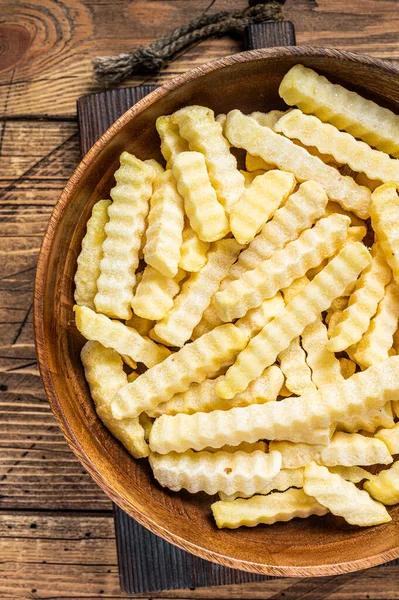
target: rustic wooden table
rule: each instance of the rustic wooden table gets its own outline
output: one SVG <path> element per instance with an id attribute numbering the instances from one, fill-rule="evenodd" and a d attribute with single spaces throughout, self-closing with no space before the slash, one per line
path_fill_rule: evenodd
<path id="1" fill-rule="evenodd" d="M 53 205 L 80 158 L 75 103 L 80 95 L 98 90 L 91 77 L 91 58 L 96 55 L 125 51 L 141 43 L 149 43 L 175 27 L 205 12 L 245 6 L 245 1 L 212 0 L 0 0 L 0 326 L 1 330 L 0 379 L 0 512 L 0 598 L 25 599 L 120 598 L 111 502 L 93 482 L 70 451 L 51 413 L 42 388 L 35 357 L 32 324 L 32 294 L 36 262 L 42 236 Z M 298 44 L 329 46 L 370 54 L 399 64 L 399 0 L 286 0 L 285 16 L 295 23 Z M 259 584 L 156 594 L 165 598 L 303 598 L 340 600 L 349 599 L 399 599 L 399 566 L 388 565 L 355 574 L 312 580 L 278 579 Z M 239 43 L 228 38 L 205 42 L 188 51 L 157 77 L 145 78 L 145 82 L 158 84 L 198 64 L 240 50 Z M 132 85 L 144 82 L 142 77 L 127 82 Z"/>

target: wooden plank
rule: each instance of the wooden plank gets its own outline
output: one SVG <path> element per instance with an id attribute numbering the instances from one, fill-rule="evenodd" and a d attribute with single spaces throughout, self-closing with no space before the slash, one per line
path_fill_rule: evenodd
<path id="1" fill-rule="evenodd" d="M 102 89 L 92 80 L 91 59 L 95 56 L 129 51 L 141 44 L 148 44 L 165 35 L 172 29 L 210 10 L 232 9 L 230 0 L 198 0 L 188 5 L 180 0 L 157 0 L 150 3 L 141 0 L 132 3 L 122 0 L 111 2 L 88 0 L 65 0 L 61 3 L 48 0 L 15 3 L 1 0 L 2 21 L 0 25 L 0 36 L 9 42 L 5 47 L 10 49 L 4 59 L 4 67 L 0 75 L 0 116 L 19 117 L 26 115 L 61 117 L 75 115 L 75 101 L 78 96 Z M 390 60 L 399 61 L 397 1 L 393 0 L 354 0 L 350 2 L 339 0 L 287 0 L 284 9 L 286 18 L 295 23 L 298 45 L 330 46 L 347 50 L 362 52 Z M 184 53 L 161 74 L 154 76 L 140 76 L 130 79 L 126 84 L 137 85 L 143 82 L 161 84 L 172 76 L 183 72 L 206 61 L 239 51 L 242 47 L 239 41 L 226 37 L 221 39 L 208 40 Z M 247 4 L 246 0 L 235 0 L 234 8 L 244 8 Z M 147 25 L 150 16 L 151 28 Z"/>

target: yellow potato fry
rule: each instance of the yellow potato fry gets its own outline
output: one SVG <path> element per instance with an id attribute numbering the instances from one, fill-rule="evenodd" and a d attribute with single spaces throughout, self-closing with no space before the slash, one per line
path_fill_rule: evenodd
<path id="1" fill-rule="evenodd" d="M 191 336 L 196 325 L 200 322 L 202 315 L 208 306 L 214 293 L 218 290 L 220 283 L 226 276 L 230 268 L 237 258 L 242 247 L 232 238 L 213 243 L 207 255 L 207 262 L 200 272 L 191 274 L 190 278 L 183 284 L 181 292 L 177 297 L 173 306 L 160 322 L 155 325 L 154 330 L 157 336 L 172 345 L 181 347 Z"/>
<path id="2" fill-rule="evenodd" d="M 104 424 L 110 431 L 126 448 L 135 458 L 145 457 L 149 455 L 149 449 L 144 437 L 144 431 L 137 418 L 131 419 L 116 420 L 112 415 L 111 408 L 111 402 L 117 391 L 127 383 L 127 377 L 124 372 L 122 360 L 115 350 L 103 347 L 99 342 L 89 341 L 84 346 L 81 353 L 81 358 L 85 371 L 85 376 L 90 388 L 91 395 L 98 415 Z"/>
<path id="3" fill-rule="evenodd" d="M 135 282 L 135 274 L 139 261 L 139 251 L 145 227 L 145 221 L 149 208 L 149 201 L 152 191 L 152 185 L 155 178 L 155 173 L 154 169 L 127 152 L 122 152 L 120 159 L 120 168 L 115 172 L 116 185 L 110 192 L 113 201 L 108 210 L 109 220 L 105 226 L 106 238 L 102 244 L 103 257 L 100 263 L 100 269 L 101 273 L 97 281 L 98 290 L 94 300 L 96 310 L 109 316 L 127 320 L 132 316 L 131 304 Z"/>
<path id="4" fill-rule="evenodd" d="M 330 351 L 327 346 L 328 340 L 327 329 L 319 315 L 314 322 L 308 325 L 304 330 L 301 336 L 302 345 L 307 355 L 307 361 L 312 373 L 312 380 L 317 388 L 333 383 L 342 379 L 340 363 L 333 352 Z"/>
<path id="5" fill-rule="evenodd" d="M 298 191 L 290 196 L 282 207 L 277 210 L 270 222 L 266 223 L 261 232 L 240 255 L 238 260 L 231 270 L 231 277 L 235 279 L 239 278 L 248 270 L 254 269 L 263 261 L 271 257 L 274 252 L 283 248 L 287 243 L 297 239 L 301 232 L 309 228 L 323 215 L 327 201 L 327 196 L 319 184 L 310 181 L 301 184 Z"/>
<path id="6" fill-rule="evenodd" d="M 165 172 L 165 170 L 164 168 L 157 160 L 153 159 L 148 159 L 144 160 L 144 162 L 152 167 L 156 173 L 157 177 L 158 176 Z"/>
<path id="7" fill-rule="evenodd" d="M 244 115 L 238 110 L 233 110 L 228 114 L 225 129 L 227 137 L 233 146 L 243 148 L 252 155 L 259 156 L 282 170 L 292 172 L 299 182 L 310 180 L 320 183 L 331 200 L 338 202 L 344 209 L 354 212 L 358 217 L 368 218 L 371 193 L 369 189 L 357 185 L 352 178 L 342 176 L 337 169 L 322 162 L 319 158 L 312 155 L 305 149 L 297 145 L 290 140 L 266 127 L 262 127 L 250 117 Z"/>
<path id="8" fill-rule="evenodd" d="M 386 286 L 389 282 L 391 278 L 391 271 L 386 261 L 379 244 L 374 244 L 371 250 L 371 254 L 372 258 L 371 263 L 362 274 L 356 284 L 355 290 L 349 299 L 348 307 L 344 309 L 339 322 L 335 326 L 333 330 L 330 334 L 330 340 L 327 347 L 331 352 L 339 352 L 358 342 L 370 326 L 370 321 L 375 314 L 379 303 L 384 296 Z"/>
<path id="9" fill-rule="evenodd" d="M 399 454 L 399 423 L 396 423 L 393 428 L 387 429 L 381 429 L 376 433 L 374 437 L 382 441 L 387 447 L 391 455 Z"/>
<path id="10" fill-rule="evenodd" d="M 399 461 L 396 461 L 389 469 L 382 471 L 376 476 L 373 477 L 370 481 L 366 481 L 363 488 L 376 500 L 386 505 L 394 505 L 399 503 Z"/>
<path id="11" fill-rule="evenodd" d="M 339 359 L 340 368 L 342 376 L 346 379 L 347 379 L 353 375 L 356 371 L 356 363 L 350 359 L 344 357 Z"/>
<path id="12" fill-rule="evenodd" d="M 221 125 L 223 131 L 223 129 L 224 125 L 226 121 L 227 115 L 223 113 L 220 113 L 215 117 L 215 121 Z"/>
<path id="13" fill-rule="evenodd" d="M 137 369 L 137 365 L 136 361 L 132 360 L 129 356 L 125 355 L 121 355 L 121 357 L 124 363 L 134 370 Z"/>
<path id="14" fill-rule="evenodd" d="M 231 323 L 218 328 L 185 346 L 158 365 L 149 369 L 134 382 L 127 385 L 119 391 L 112 405 L 113 415 L 117 418 L 124 418 L 128 416 L 136 416 L 145 411 L 151 411 L 159 404 L 168 400 L 175 394 L 186 391 L 192 383 L 199 383 L 217 372 L 221 366 L 232 362 L 237 354 L 247 344 L 247 337 Z"/>
<path id="15" fill-rule="evenodd" d="M 349 226 L 347 237 L 343 245 L 353 242 L 358 241 L 362 241 L 367 232 L 366 227 L 362 226 Z M 307 271 L 307 276 L 310 280 L 314 278 L 328 263 L 330 259 L 324 259 L 321 264 Z M 337 214 L 343 214 L 339 213 Z M 343 212 L 347 211 L 342 211 Z"/>
<path id="16" fill-rule="evenodd" d="M 207 452 L 214 453 L 222 451 L 232 453 L 241 452 L 252 453 L 256 451 L 268 452 L 268 445 L 265 441 L 260 441 L 251 444 L 244 442 L 236 446 L 231 446 L 227 445 L 220 448 L 213 448 L 209 447 L 203 450 L 203 452 Z"/>
<path id="17" fill-rule="evenodd" d="M 274 297 L 263 300 L 260 306 L 249 310 L 244 317 L 236 321 L 235 325 L 240 329 L 250 338 L 255 335 L 282 310 L 285 304 L 280 292 L 278 292 Z"/>
<path id="18" fill-rule="evenodd" d="M 377 180 L 372 180 L 367 177 L 364 173 L 358 173 L 355 178 L 356 183 L 359 185 L 367 187 L 373 192 L 376 188 L 380 186 L 382 182 Z"/>
<path id="19" fill-rule="evenodd" d="M 337 430 L 344 431 L 350 433 L 355 433 L 359 431 L 374 433 L 379 427 L 390 428 L 394 426 L 392 406 L 392 402 L 387 402 L 383 408 L 367 410 L 362 413 L 355 415 L 348 415 L 343 417 L 337 424 Z"/>
<path id="20" fill-rule="evenodd" d="M 221 491 L 230 494 L 241 491 L 247 494 L 254 494 L 264 487 L 265 483 L 277 475 L 281 468 L 281 455 L 277 452 L 268 453 L 257 451 L 250 454 L 246 452 L 227 452 L 219 451 L 214 453 L 204 452 L 197 453 L 190 450 L 182 454 L 174 452 L 166 455 L 150 454 L 149 460 L 154 476 L 161 485 L 175 491 L 185 489 L 192 493 L 204 492 L 211 495 Z"/>
<path id="21" fill-rule="evenodd" d="M 395 182 L 399 188 L 399 161 L 390 157 L 384 152 L 373 149 L 366 143 L 358 140 L 350 134 L 341 131 L 329 123 L 324 123 L 314 115 L 306 115 L 296 108 L 284 115 L 275 125 L 274 132 L 283 133 L 287 138 L 300 140 L 306 146 L 316 147 L 321 153 L 332 155 L 338 164 L 347 164 L 354 172 L 363 172 L 371 179 L 387 182 Z"/>
<path id="22" fill-rule="evenodd" d="M 329 511 L 311 497 L 306 495 L 302 489 L 297 489 L 293 488 L 281 493 L 274 493 L 266 496 L 262 495 L 257 495 L 247 499 L 239 498 L 233 501 L 218 501 L 211 505 L 213 515 L 218 528 L 226 528 L 235 529 L 242 526 L 253 527 L 259 524 L 269 525 L 281 521 L 285 522 L 295 518 L 306 518 L 312 515 L 324 515 Z"/>
<path id="23" fill-rule="evenodd" d="M 218 315 L 216 311 L 215 304 L 215 296 L 213 296 L 211 300 L 210 304 L 203 314 L 200 321 L 193 331 L 191 339 L 193 340 L 197 339 L 206 333 L 208 333 L 214 329 L 214 328 L 223 324 L 223 322 Z"/>
<path id="24" fill-rule="evenodd" d="M 314 498 L 322 505 L 329 509 L 333 514 L 343 517 L 346 521 L 352 525 L 365 526 L 377 525 L 391 521 L 391 517 L 383 505 L 373 500 L 366 491 L 358 489 L 354 483 L 347 481 L 338 475 L 332 473 L 325 467 L 312 462 L 305 468 L 304 479 L 304 489 L 305 493 Z"/>
<path id="25" fill-rule="evenodd" d="M 370 263 L 370 254 L 359 241 L 345 246 L 313 280 L 288 303 L 286 307 L 251 340 L 245 350 L 240 353 L 234 365 L 230 367 L 223 379 L 218 385 L 216 391 L 221 397 L 230 398 L 246 389 L 251 380 L 257 378 L 267 366 L 274 363 L 278 354 L 287 348 L 293 339 L 302 333 L 306 326 L 314 321 L 318 315 L 329 307 L 333 299 L 341 295 L 350 282 L 356 280 L 358 275 Z"/>
<path id="26" fill-rule="evenodd" d="M 386 153 L 399 157 L 399 117 L 389 110 L 380 106 L 373 102 L 364 98 L 356 93 L 347 90 L 342 86 L 330 83 L 325 77 L 319 75 L 312 70 L 297 63 L 284 77 L 280 85 L 279 94 L 288 105 L 297 105 L 304 113 L 313 113 L 320 119 L 331 123 L 336 127 L 347 132 Z"/>
<path id="27" fill-rule="evenodd" d="M 387 447 L 381 440 L 372 437 L 368 437 L 355 433 L 351 433 L 336 432 L 333 436 L 329 445 L 325 446 L 319 446 L 303 444 L 295 444 L 290 442 L 278 441 L 271 441 L 269 445 L 269 451 L 279 451 L 282 456 L 282 467 L 290 469 L 293 468 L 304 467 L 312 461 L 325 466 L 331 467 L 339 465 L 344 466 L 365 466 L 377 464 L 391 464 L 392 458 Z"/>
<path id="28" fill-rule="evenodd" d="M 180 135 L 178 126 L 172 122 L 172 115 L 160 116 L 156 121 L 156 127 L 161 140 L 161 151 L 167 165 L 167 169 L 171 169 L 174 161 L 176 157 L 179 153 L 188 151 L 189 149 L 187 141 Z"/>
<path id="29" fill-rule="evenodd" d="M 330 324 L 330 321 L 334 314 L 338 312 L 341 315 L 343 311 L 344 311 L 348 304 L 348 300 L 349 300 L 347 296 L 343 295 L 343 296 L 336 298 L 332 303 L 326 314 L 326 318 L 325 320 L 328 325 Z"/>
<path id="30" fill-rule="evenodd" d="M 342 244 L 346 237 L 350 222 L 348 218 L 341 215 L 333 215 L 317 222 L 313 228 L 303 232 L 298 239 L 287 244 L 283 249 L 275 251 L 271 257 L 261 263 L 254 269 L 246 273 L 239 279 L 230 283 L 224 290 L 217 293 L 215 297 L 215 304 L 218 315 L 226 322 L 244 316 L 249 309 L 259 306 L 264 299 L 273 297 L 279 290 L 290 285 L 295 279 L 304 275 L 308 269 L 313 267 L 320 263 L 324 258 L 335 254 Z"/>
<path id="31" fill-rule="evenodd" d="M 154 325 L 154 322 L 145 318 L 140 317 L 134 314 L 129 320 L 125 321 L 126 326 L 134 329 L 142 336 L 148 336 L 150 332 Z"/>
<path id="32" fill-rule="evenodd" d="M 216 395 L 215 390 L 217 383 L 220 378 L 212 379 L 207 379 L 198 384 L 194 383 L 190 386 L 186 392 L 175 394 L 169 401 L 161 403 L 153 410 L 149 412 L 151 416 L 158 417 L 164 414 L 170 415 L 183 414 L 193 414 L 197 412 L 210 412 L 214 410 L 228 410 L 233 407 L 248 406 L 255 403 L 263 404 L 263 403 L 276 400 L 284 380 L 281 371 L 275 364 L 267 369 L 259 378 L 253 381 L 245 392 L 236 396 L 232 399 L 227 401 L 222 399 Z"/>
<path id="33" fill-rule="evenodd" d="M 268 481 L 265 485 L 257 494 L 266 495 L 273 491 L 278 491 L 282 492 L 292 487 L 301 488 L 303 487 L 303 475 L 304 471 L 303 467 L 298 469 L 283 469 L 272 479 Z M 230 495 L 220 492 L 219 493 L 220 500 L 227 501 L 232 501 L 238 498 L 247 498 L 249 496 L 240 491 Z"/>
<path id="34" fill-rule="evenodd" d="M 378 362 L 385 360 L 389 355 L 389 351 L 392 347 L 393 341 L 393 336 L 398 326 L 399 314 L 399 287 L 393 280 L 385 289 L 385 294 L 378 306 L 377 312 L 371 320 L 370 325 L 368 329 L 356 346 L 354 350 L 354 356 L 356 361 L 361 367 L 366 368 Z"/>
<path id="35" fill-rule="evenodd" d="M 245 166 L 248 172 L 254 172 L 258 172 L 256 171 L 262 172 L 271 170 L 276 168 L 270 164 L 265 162 L 262 158 L 246 153 Z"/>
<path id="36" fill-rule="evenodd" d="M 360 467 L 356 466 L 344 467 L 346 466 L 335 466 L 333 467 L 329 467 L 329 471 L 340 476 L 344 479 L 353 483 L 358 483 L 366 479 L 371 479 L 372 476 L 371 473 Z"/>
<path id="37" fill-rule="evenodd" d="M 154 420 L 147 415 L 148 414 L 144 412 L 139 416 L 139 420 L 140 424 L 144 430 L 144 435 L 146 442 L 148 442 L 150 434 Z"/>
<path id="38" fill-rule="evenodd" d="M 390 184 L 385 184 L 379 187 L 373 192 L 371 202 L 370 213 L 372 226 L 377 236 L 386 259 L 392 270 L 395 281 L 399 284 L 399 206 L 399 197 L 394 183 Z"/>
<path id="39" fill-rule="evenodd" d="M 166 277 L 172 278 L 176 276 L 180 257 L 180 249 L 182 242 L 182 235 L 184 224 L 184 212 L 183 199 L 178 192 L 172 171 L 168 170 L 157 178 L 154 185 L 154 191 L 150 201 L 150 209 L 148 217 L 148 227 L 146 231 L 146 243 L 144 249 L 144 257 L 147 264 L 153 267 Z"/>
<path id="40" fill-rule="evenodd" d="M 201 240 L 188 223 L 183 230 L 183 237 L 180 249 L 180 254 L 179 267 L 188 272 L 197 272 L 205 265 L 210 244 Z"/>
<path id="41" fill-rule="evenodd" d="M 272 170 L 256 177 L 247 189 L 243 192 L 241 196 L 231 209 L 230 214 L 230 227 L 233 234 L 237 241 L 242 244 L 246 244 L 250 242 L 280 206 L 294 190 L 296 183 L 294 176 L 290 173 L 276 170 Z"/>
<path id="42" fill-rule="evenodd" d="M 132 371 L 127 377 L 127 382 L 131 382 L 136 380 L 139 376 L 139 375 L 136 371 Z"/>
<path id="43" fill-rule="evenodd" d="M 100 274 L 100 262 L 103 256 L 102 245 L 106 237 L 104 229 L 108 219 L 108 208 L 111 203 L 109 200 L 99 200 L 93 207 L 91 215 L 87 223 L 86 233 L 82 241 L 81 251 L 77 259 L 77 268 L 75 276 L 75 288 L 74 297 L 76 305 L 86 306 L 94 310 L 94 298 L 97 292 L 97 280 Z"/>
<path id="44" fill-rule="evenodd" d="M 266 113 L 258 111 L 255 111 L 249 114 L 249 116 L 257 121 L 260 125 L 268 127 L 273 129 L 275 125 L 281 117 L 285 114 L 284 111 L 276 110 L 272 110 Z"/>
<path id="45" fill-rule="evenodd" d="M 240 170 L 240 171 L 244 177 L 244 185 L 246 189 L 249 187 L 257 176 L 264 174 L 264 171 L 259 171 L 261 170 L 251 172 Z"/>
<path id="46" fill-rule="evenodd" d="M 329 201 L 327 204 L 325 212 L 323 216 L 328 216 L 335 213 L 342 214 L 349 217 L 351 220 L 351 225 L 354 227 L 366 227 L 366 222 L 353 214 L 354 213 L 343 209 L 339 204 L 335 202 Z M 367 233 L 365 232 L 364 236 Z"/>
<path id="47" fill-rule="evenodd" d="M 137 287 L 132 303 L 132 307 L 135 313 L 141 317 L 153 321 L 164 318 L 168 311 L 172 309 L 174 302 L 173 300 L 180 290 L 178 279 L 184 277 L 185 272 L 181 270 L 180 277 L 173 279 L 167 277 L 151 266 L 147 266 L 144 271 L 143 276 Z"/>
<path id="48" fill-rule="evenodd" d="M 77 328 L 86 339 L 100 342 L 103 346 L 115 349 L 119 354 L 128 356 L 135 361 L 144 363 L 147 367 L 151 367 L 163 361 L 170 355 L 170 351 L 166 348 L 158 345 L 148 338 L 144 338 L 135 330 L 118 321 L 111 320 L 104 315 L 98 314 L 86 307 L 81 307 L 75 306 L 74 309 Z"/>
<path id="49" fill-rule="evenodd" d="M 229 224 L 222 205 L 218 202 L 215 191 L 210 183 L 203 155 L 198 152 L 183 152 L 178 155 L 173 164 L 173 174 L 176 180 L 179 193 L 183 196 L 185 210 L 192 227 L 202 241 L 207 242 L 217 241 L 226 235 L 229 231 Z"/>
<path id="50" fill-rule="evenodd" d="M 187 106 L 174 113 L 172 118 L 174 123 L 178 125 L 180 133 L 189 143 L 190 150 L 203 154 L 211 183 L 216 192 L 217 198 L 221 205 L 225 208 L 227 213 L 240 197 L 244 189 L 244 178 L 237 168 L 237 163 L 236 159 L 229 149 L 229 145 L 223 134 L 221 125 L 215 121 L 213 111 L 203 106 Z"/>

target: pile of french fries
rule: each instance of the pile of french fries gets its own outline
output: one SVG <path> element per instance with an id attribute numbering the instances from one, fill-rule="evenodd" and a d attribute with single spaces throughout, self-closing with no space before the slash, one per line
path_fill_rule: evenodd
<path id="1" fill-rule="evenodd" d="M 122 152 L 110 198 L 95 203 L 77 262 L 75 300 L 76 327 L 87 340 L 81 356 L 96 411 L 105 425 L 136 459 L 147 456 L 157 482 L 171 490 L 220 494 L 211 506 L 217 527 L 235 528 L 332 513 L 357 526 L 371 526 L 392 520 L 386 508 L 399 502 L 399 416 L 399 116 L 297 64 L 284 76 L 278 93 L 291 109 L 246 115 L 238 110 L 215 117 L 213 111 L 203 106 L 187 106 L 170 115 L 160 117 L 156 124 L 166 166 Z"/>

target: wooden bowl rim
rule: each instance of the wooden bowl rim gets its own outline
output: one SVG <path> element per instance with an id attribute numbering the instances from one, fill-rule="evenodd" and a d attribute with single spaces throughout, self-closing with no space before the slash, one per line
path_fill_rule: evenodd
<path id="1" fill-rule="evenodd" d="M 203 75 L 235 64 L 285 56 L 298 57 L 298 61 L 303 57 L 328 57 L 332 59 L 344 59 L 353 63 L 374 66 L 392 75 L 399 76 L 399 68 L 383 60 L 360 54 L 335 49 L 304 46 L 283 46 L 243 52 L 217 59 L 196 67 L 170 80 L 149 94 L 129 109 L 111 125 L 82 159 L 61 194 L 53 210 L 44 234 L 37 265 L 34 288 L 34 335 L 39 368 L 46 395 L 59 426 L 72 450 L 95 481 L 112 500 L 116 504 L 138 522 L 160 537 L 184 550 L 200 557 L 228 567 L 270 576 L 302 577 L 336 575 L 363 569 L 381 564 L 399 557 L 399 542 L 396 548 L 361 559 L 333 564 L 310 566 L 277 565 L 262 564 L 229 557 L 192 543 L 169 531 L 161 524 L 145 516 L 113 488 L 110 483 L 86 454 L 64 415 L 53 384 L 51 372 L 47 365 L 47 357 L 45 341 L 43 315 L 43 295 L 54 234 L 62 219 L 64 211 L 86 170 L 94 161 L 107 144 L 129 121 L 156 101 L 182 85 Z"/>

